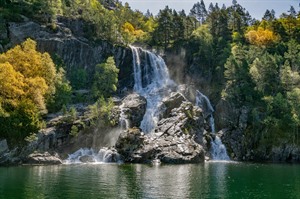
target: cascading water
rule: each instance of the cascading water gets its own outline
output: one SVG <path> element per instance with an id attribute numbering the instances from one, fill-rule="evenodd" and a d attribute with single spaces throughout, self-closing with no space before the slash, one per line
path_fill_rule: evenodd
<path id="1" fill-rule="evenodd" d="M 170 79 L 168 70 L 163 58 L 149 51 L 144 50 L 140 48 L 131 46 L 133 57 L 134 81 L 134 91 L 147 99 L 147 105 L 146 112 L 141 123 L 140 127 L 144 133 L 150 133 L 154 129 L 157 124 L 159 117 L 159 108 L 162 102 L 162 100 L 170 91 L 171 86 L 176 84 Z"/>
<path id="2" fill-rule="evenodd" d="M 215 126 L 213 114 L 214 110 L 210 102 L 210 101 L 207 96 L 206 96 L 199 91 L 197 89 L 196 94 L 196 106 L 197 106 L 201 107 L 205 115 L 205 119 L 207 117 L 209 117 L 210 125 L 212 133 L 215 133 Z"/>
<path id="3" fill-rule="evenodd" d="M 120 163 L 122 162 L 119 154 L 114 149 L 104 148 L 100 149 L 97 153 L 94 149 L 82 148 L 71 154 L 70 154 L 68 158 L 64 161 L 64 164 L 71 164 L 90 163 L 98 164 L 105 163 Z"/>
<path id="4" fill-rule="evenodd" d="M 209 117 L 210 125 L 212 133 L 216 134 L 215 133 L 215 124 L 213 114 L 214 110 L 207 96 L 206 96 L 199 91 L 197 89 L 196 94 L 196 105 L 202 108 L 203 112 L 204 110 L 205 117 Z M 227 154 L 226 148 L 218 135 L 215 135 L 215 139 L 211 142 L 211 151 L 212 159 L 215 160 L 230 160 L 229 156 Z"/>
<path id="5" fill-rule="evenodd" d="M 124 130 L 129 128 L 129 121 L 126 114 L 125 113 L 124 106 L 123 102 L 120 107 L 120 114 L 119 121 L 121 129 Z"/>

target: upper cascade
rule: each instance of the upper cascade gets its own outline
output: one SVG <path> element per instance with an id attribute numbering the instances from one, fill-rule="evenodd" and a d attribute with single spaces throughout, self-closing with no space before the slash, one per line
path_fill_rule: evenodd
<path id="1" fill-rule="evenodd" d="M 155 127 L 159 119 L 159 115 L 160 111 L 159 108 L 161 104 L 164 97 L 171 92 L 171 88 L 176 85 L 170 78 L 168 70 L 163 58 L 151 52 L 138 47 L 130 46 L 132 51 L 133 57 L 134 81 L 134 91 L 147 99 L 147 105 L 146 112 L 141 123 L 140 127 L 144 133 L 150 133 Z"/>

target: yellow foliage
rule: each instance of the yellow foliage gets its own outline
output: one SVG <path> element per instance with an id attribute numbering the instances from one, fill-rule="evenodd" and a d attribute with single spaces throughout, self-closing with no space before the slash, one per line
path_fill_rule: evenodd
<path id="1" fill-rule="evenodd" d="M 125 40 L 126 43 L 131 43 L 137 40 L 141 40 L 145 37 L 146 33 L 142 30 L 138 29 L 135 29 L 133 25 L 131 23 L 127 22 L 126 21 L 122 27 L 124 33 L 123 36 Z"/>
<path id="2" fill-rule="evenodd" d="M 36 51 L 36 42 L 28 38 L 26 41 L 10 50 L 0 55 L 0 95 L 3 99 L 3 103 L 14 107 L 18 105 L 20 101 L 27 99 L 32 101 L 37 107 L 41 111 L 46 111 L 45 102 L 45 98 L 56 92 L 55 91 L 55 83 L 56 71 L 55 66 L 49 54 Z"/>
<path id="3" fill-rule="evenodd" d="M 246 39 L 252 44 L 258 46 L 266 46 L 277 41 L 278 39 L 278 37 L 270 30 L 259 27 L 257 30 L 252 30 L 248 31 L 245 35 Z"/>
<path id="4" fill-rule="evenodd" d="M 127 22 L 125 22 L 124 26 L 123 24 L 123 29 L 125 32 L 132 33 L 133 34 L 135 30 L 135 29 L 131 23 Z"/>
<path id="5" fill-rule="evenodd" d="M 0 63 L 0 98 L 6 100 L 3 100 L 5 104 L 14 107 L 18 105 L 18 100 L 25 94 L 24 89 L 24 79 L 23 75 L 18 72 L 14 70 L 13 66 L 9 63 L 7 62 L 5 63 Z"/>

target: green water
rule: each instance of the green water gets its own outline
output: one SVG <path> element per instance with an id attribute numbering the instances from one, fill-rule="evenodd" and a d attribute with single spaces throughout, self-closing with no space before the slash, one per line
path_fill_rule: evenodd
<path id="1" fill-rule="evenodd" d="M 0 168 L 0 198 L 7 199 L 14 198 L 18 199 L 25 198 L 31 199 L 56 198 L 76 198 L 81 199 L 104 198 L 169 198 L 171 199 L 176 198 L 180 199 L 191 198 L 228 198 L 232 199 L 253 198 L 276 198 L 280 199 L 291 198 L 300 198 L 300 165 L 247 164 L 243 163 L 215 163 L 217 162 L 194 165 L 178 165 L 166 166 L 135 165 L 127 164 L 119 165 L 113 164 L 91 165 L 72 165 L 50 166 L 29 166 Z"/>

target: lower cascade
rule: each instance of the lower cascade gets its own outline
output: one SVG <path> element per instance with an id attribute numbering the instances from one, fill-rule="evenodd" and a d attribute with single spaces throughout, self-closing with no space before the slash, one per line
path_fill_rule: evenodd
<path id="1" fill-rule="evenodd" d="M 229 161 L 230 159 L 227 153 L 225 145 L 223 144 L 219 136 L 216 135 L 214 140 L 211 143 L 211 152 L 212 160 L 220 160 Z"/>
<path id="2" fill-rule="evenodd" d="M 93 149 L 83 148 L 82 148 L 71 154 L 70 154 L 68 158 L 64 161 L 64 164 L 71 164 L 90 163 L 122 163 L 121 157 L 120 156 L 115 149 L 103 148 L 98 151 L 98 152 Z"/>
<path id="3" fill-rule="evenodd" d="M 207 96 L 204 95 L 204 94 L 197 90 L 196 93 L 196 105 L 202 108 L 203 112 L 204 110 L 205 117 L 209 117 L 210 126 L 211 128 L 211 132 L 214 134 L 216 134 L 215 130 L 215 126 L 213 114 L 214 110 Z M 211 156 L 212 160 L 222 160 L 226 161 L 230 160 L 230 159 L 227 153 L 225 145 L 222 143 L 221 138 L 217 135 L 215 135 L 215 137 L 211 142 Z"/>

